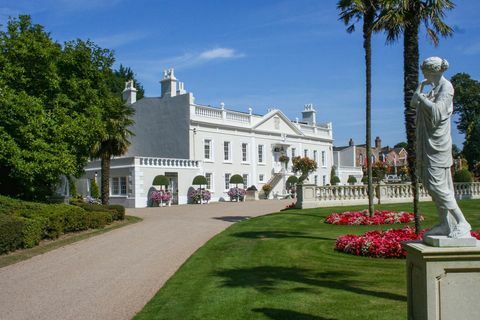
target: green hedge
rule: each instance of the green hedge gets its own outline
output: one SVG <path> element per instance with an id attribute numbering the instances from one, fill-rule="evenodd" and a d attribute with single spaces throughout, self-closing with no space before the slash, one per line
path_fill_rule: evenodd
<path id="1" fill-rule="evenodd" d="M 17 200 L 2 196 L 0 196 L 0 254 L 15 250 L 19 248 L 29 248 L 35 246 L 43 239 L 47 238 L 54 239 L 65 233 L 86 230 L 90 228 L 102 228 L 109 224 L 114 220 L 123 220 L 125 216 L 125 207 L 118 205 L 105 206 L 99 205 L 92 205 L 83 203 L 78 205 L 50 204 L 36 203 Z"/>
<path id="2" fill-rule="evenodd" d="M 47 226 L 48 219 L 41 217 L 37 217 L 29 219 L 25 218 L 21 218 L 23 222 L 23 227 L 21 231 L 22 239 L 21 247 L 26 248 L 30 248 L 35 246 L 39 244 L 40 240 L 46 235 L 45 231 Z"/>
<path id="3" fill-rule="evenodd" d="M 92 204 L 86 203 L 79 201 L 71 201 L 71 204 L 73 204 L 85 210 L 90 212 L 94 211 L 99 212 L 108 212 L 112 214 L 112 217 L 114 221 L 119 220 L 124 220 L 125 216 L 125 208 L 121 205 L 106 205 Z"/>
<path id="4" fill-rule="evenodd" d="M 22 232 L 23 224 L 22 220 L 16 217 L 12 216 L 4 215 L 0 215 L 0 254 L 6 253 L 14 250 L 20 247 L 22 243 Z"/>

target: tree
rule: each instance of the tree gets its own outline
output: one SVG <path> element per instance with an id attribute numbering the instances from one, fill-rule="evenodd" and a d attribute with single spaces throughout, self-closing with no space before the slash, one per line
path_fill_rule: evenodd
<path id="1" fill-rule="evenodd" d="M 298 179 L 297 185 L 298 184 L 302 184 L 304 180 L 306 180 L 311 172 L 314 172 L 317 168 L 317 162 L 307 157 L 302 157 L 298 156 L 292 158 L 292 171 L 295 173 L 301 172 L 301 175 Z"/>
<path id="2" fill-rule="evenodd" d="M 408 145 L 406 142 L 402 141 L 403 142 L 400 142 L 394 145 L 394 148 L 402 148 L 407 149 Z"/>
<path id="3" fill-rule="evenodd" d="M 479 163 L 480 163 L 480 120 L 472 131 L 469 137 L 465 139 L 463 150 L 463 154 L 468 163 L 468 167 L 470 171 L 476 171 Z"/>
<path id="4" fill-rule="evenodd" d="M 335 166 L 332 166 L 331 170 L 330 179 L 330 183 L 333 187 L 333 185 L 336 185 L 341 182 L 340 181 L 339 177 L 336 174 L 336 170 Z"/>
<path id="5" fill-rule="evenodd" d="M 439 35 L 444 37 L 449 36 L 453 33 L 453 29 L 442 21 L 445 15 L 444 11 L 453 9 L 454 5 L 452 1 L 448 0 L 382 0 L 382 6 L 380 14 L 375 26 L 375 30 L 384 30 L 387 37 L 387 42 L 396 42 L 403 34 L 404 84 L 404 110 L 406 133 L 408 146 L 407 150 L 408 154 L 408 162 L 412 183 L 414 200 L 413 203 L 413 209 L 415 217 L 415 227 L 417 235 L 420 231 L 420 217 L 418 211 L 419 192 L 417 175 L 415 169 L 416 150 L 415 149 L 415 126 L 416 110 L 410 104 L 413 94 L 418 86 L 419 54 L 418 34 L 421 24 L 425 26 L 427 35 L 434 45 L 438 45 L 439 39 Z"/>
<path id="6" fill-rule="evenodd" d="M 92 156 L 101 159 L 101 196 L 102 204 L 109 204 L 109 199 L 110 161 L 112 156 L 120 156 L 126 153 L 130 144 L 130 138 L 133 134 L 129 129 L 134 123 L 132 117 L 134 113 L 134 109 L 129 105 L 123 104 L 120 97 L 111 96 L 110 99 L 110 104 L 105 105 L 104 120 L 105 127 L 101 136 L 92 150 Z"/>
<path id="7" fill-rule="evenodd" d="M 111 85 L 112 91 L 116 94 L 121 95 L 125 87 L 125 82 L 130 81 L 128 80 L 133 80 L 134 86 L 137 90 L 137 100 L 138 100 L 144 97 L 144 89 L 141 83 L 137 80 L 133 71 L 131 68 L 123 66 L 124 65 L 120 64 L 119 69 L 114 71 L 113 76 L 111 80 Z"/>
<path id="8" fill-rule="evenodd" d="M 480 82 L 471 78 L 467 73 L 457 73 L 450 79 L 455 89 L 454 102 L 454 113 L 459 114 L 459 119 L 457 122 L 457 127 L 460 132 L 465 134 L 465 139 L 463 153 L 468 162 L 470 170 L 474 170 L 475 162 L 480 161 L 480 140 L 479 136 L 480 132 Z"/>
<path id="9" fill-rule="evenodd" d="M 39 24 L 33 24 L 29 16 L 22 15 L 15 19 L 10 19 L 5 31 L 0 31 L 0 136 L 2 140 L 0 147 L 0 193 L 20 198 L 42 200 L 52 194 L 60 176 L 80 175 L 88 159 L 89 152 L 102 129 L 102 112 L 104 95 L 97 85 L 104 69 L 110 61 L 110 55 L 96 54 L 90 51 L 82 51 L 68 45 L 62 46 L 51 39 L 50 35 Z"/>
<path id="10" fill-rule="evenodd" d="M 340 11 L 340 18 L 347 26 L 347 32 L 352 33 L 355 29 L 355 23 L 363 19 L 363 45 L 365 52 L 366 84 L 366 147 L 367 159 L 372 159 L 371 142 L 371 37 L 378 8 L 378 1 L 374 0 L 340 0 L 337 5 L 337 7 Z M 372 166 L 371 161 L 367 161 L 368 190 L 369 198 L 369 215 L 373 216 L 374 212 L 372 174 Z"/>

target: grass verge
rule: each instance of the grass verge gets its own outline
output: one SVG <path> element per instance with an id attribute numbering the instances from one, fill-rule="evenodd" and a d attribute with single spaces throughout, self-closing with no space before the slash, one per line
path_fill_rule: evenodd
<path id="1" fill-rule="evenodd" d="M 402 224 L 383 226 L 340 226 L 325 224 L 324 219 L 329 213 L 363 209 L 364 205 L 352 207 L 320 208 L 305 210 L 289 210 L 237 223 L 212 239 L 191 256 L 135 318 L 136 320 L 155 319 L 290 319 L 315 320 L 351 319 L 399 319 L 406 319 L 405 260 L 381 259 L 354 256 L 334 251 L 335 240 L 338 236 L 346 234 L 359 234 L 376 229 L 402 228 Z M 470 200 L 458 202 L 475 229 L 480 227 L 480 200 Z M 422 226 L 429 227 L 437 221 L 434 203 L 421 203 L 420 209 L 425 218 Z M 411 204 L 379 205 L 376 208 L 407 211 L 411 210 Z"/>
<path id="2" fill-rule="evenodd" d="M 6 255 L 0 255 L 0 268 L 16 263 L 47 252 L 63 246 L 89 238 L 95 236 L 111 231 L 142 220 L 141 218 L 133 216 L 125 216 L 125 220 L 116 221 L 108 225 L 101 229 L 92 229 L 80 232 L 70 233 L 60 236 L 60 238 L 53 240 L 45 240 L 35 247 L 27 249 L 20 249 Z"/>

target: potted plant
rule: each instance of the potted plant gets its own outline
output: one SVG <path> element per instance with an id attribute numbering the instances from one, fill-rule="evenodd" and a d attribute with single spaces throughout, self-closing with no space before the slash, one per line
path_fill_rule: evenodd
<path id="1" fill-rule="evenodd" d="M 357 183 L 357 180 L 355 176 L 351 175 L 349 175 L 347 182 L 351 185 L 355 185 L 353 184 Z"/>
<path id="2" fill-rule="evenodd" d="M 202 187 L 202 185 L 206 185 L 205 186 L 209 183 L 208 182 L 205 176 L 201 175 L 199 175 L 195 177 L 192 182 L 192 185 L 199 185 L 199 189 L 198 190 L 200 195 L 198 200 L 201 205 L 204 199 L 203 193 L 206 192 L 208 192 L 209 193 L 208 200 L 210 200 L 210 194 L 207 190 L 203 190 Z"/>
<path id="3" fill-rule="evenodd" d="M 279 157 L 279 161 L 285 165 L 285 169 L 286 167 L 287 169 L 288 163 L 290 159 L 287 155 L 283 154 Z"/>
<path id="4" fill-rule="evenodd" d="M 266 199 L 270 198 L 269 197 L 269 195 L 273 188 L 270 184 L 266 184 L 262 186 L 262 191 L 264 192 L 265 198 Z"/>
<path id="5" fill-rule="evenodd" d="M 229 182 L 232 184 L 235 184 L 235 188 L 230 188 L 230 189 L 227 193 L 229 196 L 231 201 L 235 200 L 235 198 L 237 202 L 239 201 L 243 201 L 243 199 L 245 195 L 245 190 L 243 189 L 238 188 L 238 184 L 244 184 L 244 180 L 243 177 L 238 174 L 236 174 L 231 177 Z"/>

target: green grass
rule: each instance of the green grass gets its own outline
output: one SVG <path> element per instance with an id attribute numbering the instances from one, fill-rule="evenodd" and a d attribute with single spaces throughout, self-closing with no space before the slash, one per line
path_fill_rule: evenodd
<path id="1" fill-rule="evenodd" d="M 125 220 L 116 221 L 109 225 L 108 225 L 101 229 L 89 229 L 89 230 L 76 233 L 69 233 L 62 236 L 58 239 L 52 240 L 46 240 L 42 242 L 38 246 L 31 248 L 18 250 L 8 254 L 0 256 L 0 268 L 16 263 L 47 252 L 66 245 L 105 233 L 136 222 L 142 221 L 143 219 L 133 216 L 125 216 Z"/>
<path id="2" fill-rule="evenodd" d="M 334 226 L 323 223 L 324 217 L 330 213 L 365 207 L 339 207 L 304 210 L 289 210 L 237 223 L 212 239 L 192 256 L 183 265 L 134 319 L 290 319 L 314 320 L 337 319 L 406 319 L 405 260 L 359 257 L 333 251 L 336 237 L 347 233 L 358 234 L 374 229 L 387 229 L 393 226 Z M 477 230 L 480 226 L 480 200 L 459 202 L 466 216 Z M 426 228 L 437 222 L 433 203 L 421 203 L 421 210 L 426 219 L 423 224 Z M 378 208 L 410 211 L 410 204 L 376 206 Z"/>

